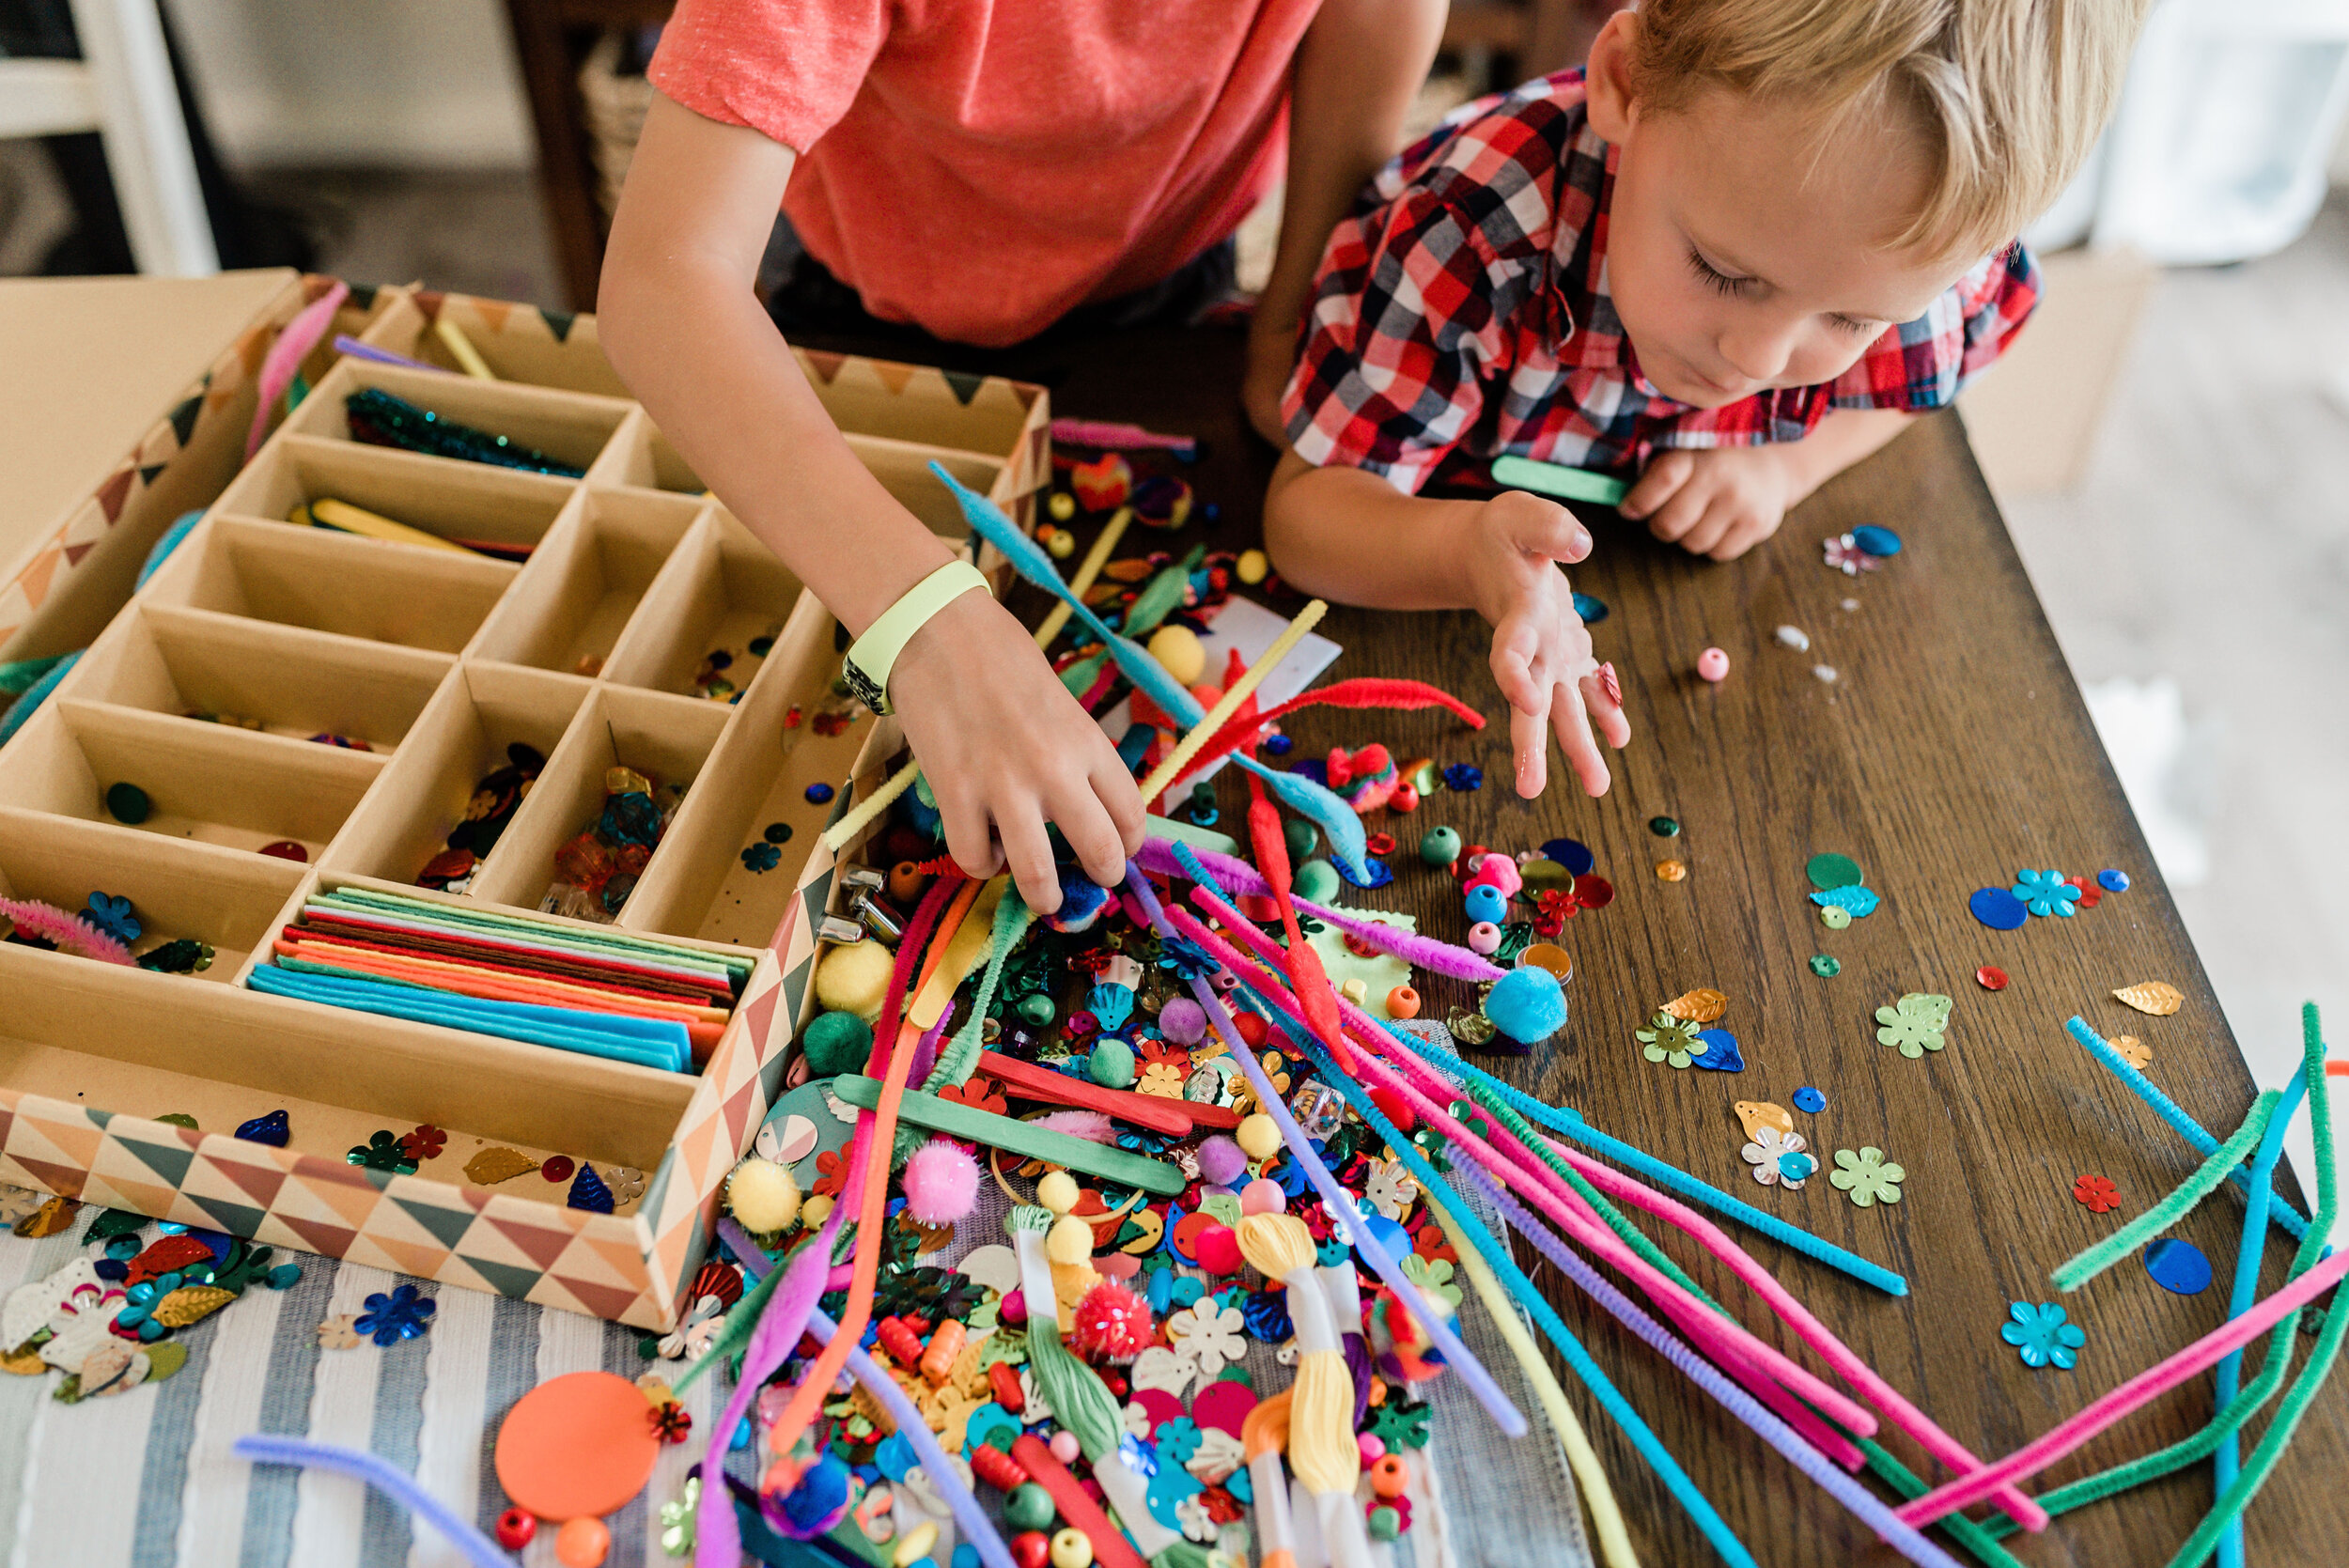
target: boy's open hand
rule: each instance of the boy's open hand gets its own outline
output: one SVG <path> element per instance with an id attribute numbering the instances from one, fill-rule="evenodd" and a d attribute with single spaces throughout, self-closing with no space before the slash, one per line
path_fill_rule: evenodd
<path id="1" fill-rule="evenodd" d="M 1790 444 L 1667 451 L 1655 456 L 1618 508 L 1626 519 L 1646 520 L 1653 536 L 1719 561 L 1733 560 L 1777 532 L 1787 509 L 1808 490 Z"/>
<path id="2" fill-rule="evenodd" d="M 1470 567 L 1477 607 L 1494 628 L 1490 660 L 1492 675 L 1512 709 L 1511 727 L 1517 793 L 1528 800 L 1541 793 L 1547 780 L 1547 734 L 1552 729 L 1587 794 L 1603 795 L 1611 781 L 1593 726 L 1617 750 L 1628 743 L 1630 730 L 1617 696 L 1611 694 L 1593 657 L 1590 636 L 1573 607 L 1570 584 L 1556 564 L 1579 562 L 1592 550 L 1591 536 L 1565 507 L 1525 491 L 1507 491 L 1479 505 L 1470 525 Z"/>
<path id="3" fill-rule="evenodd" d="M 1015 618 L 985 594 L 965 594 L 932 617 L 903 648 L 891 674 L 891 699 L 940 807 L 950 854 L 972 877 L 990 877 L 1007 863 L 1028 907 L 1047 915 L 1060 907 L 1061 892 L 1045 824 L 1055 823 L 1087 876 L 1104 887 L 1116 887 L 1143 838 L 1144 810 L 1135 784 L 1103 732 L 1066 691 L 1034 642 Z"/>

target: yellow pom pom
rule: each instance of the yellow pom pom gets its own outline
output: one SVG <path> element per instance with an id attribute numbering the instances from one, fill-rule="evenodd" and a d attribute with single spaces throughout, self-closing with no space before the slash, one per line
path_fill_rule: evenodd
<path id="1" fill-rule="evenodd" d="M 1178 625 L 1165 625 L 1149 639 L 1146 650 L 1176 681 L 1187 688 L 1198 681 L 1206 672 L 1206 653 L 1198 636 L 1188 628 Z"/>
<path id="2" fill-rule="evenodd" d="M 1067 521 L 1074 517 L 1077 507 L 1074 496 L 1067 491 L 1055 491 L 1050 494 L 1047 505 L 1050 515 L 1056 521 Z"/>
<path id="3" fill-rule="evenodd" d="M 1085 1221 L 1071 1215 L 1064 1217 L 1055 1222 L 1047 1235 L 1046 1250 L 1049 1260 L 1055 1265 L 1077 1265 L 1088 1263 L 1092 1255 L 1095 1233 Z"/>
<path id="4" fill-rule="evenodd" d="M 774 1162 L 755 1156 L 744 1159 L 733 1172 L 727 1182 L 726 1198 L 729 1210 L 745 1230 L 761 1235 L 780 1232 L 789 1227 L 801 1209 L 801 1194 L 788 1170 Z"/>
<path id="5" fill-rule="evenodd" d="M 1053 529 L 1045 542 L 1049 553 L 1055 559 L 1066 559 L 1073 555 L 1076 545 L 1075 536 L 1066 529 Z"/>
<path id="6" fill-rule="evenodd" d="M 851 1013 L 871 1021 L 881 1012 L 894 962 L 894 953 L 879 941 L 869 940 L 831 948 L 818 966 L 816 978 L 817 1000 L 823 1008 Z"/>
<path id="7" fill-rule="evenodd" d="M 1241 583 L 1252 586 L 1261 583 L 1268 574 L 1269 565 L 1268 555 L 1262 550 L 1251 549 L 1240 553 L 1236 563 L 1236 570 Z"/>
<path id="8" fill-rule="evenodd" d="M 1261 1161 L 1270 1157 L 1282 1148 L 1283 1141 L 1277 1124 L 1268 1115 L 1259 1112 L 1243 1118 L 1235 1134 L 1236 1140 L 1252 1161 Z"/>
<path id="9" fill-rule="evenodd" d="M 1054 1171 L 1046 1174 L 1038 1183 L 1036 1196 L 1038 1203 L 1057 1216 L 1066 1216 L 1072 1210 L 1079 1197 L 1079 1189 L 1074 1179 L 1066 1171 Z"/>
<path id="10" fill-rule="evenodd" d="M 806 1226 L 813 1228 L 820 1227 L 830 1216 L 835 1204 L 835 1199 L 830 1194 L 817 1194 L 806 1199 L 801 1209 L 800 1218 Z"/>

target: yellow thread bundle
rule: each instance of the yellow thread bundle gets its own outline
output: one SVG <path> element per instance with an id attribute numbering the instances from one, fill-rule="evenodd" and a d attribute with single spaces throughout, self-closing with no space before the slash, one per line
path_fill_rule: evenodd
<path id="1" fill-rule="evenodd" d="M 1253 1268 L 1288 1285 L 1291 1315 L 1298 1325 L 1299 1356 L 1289 1408 L 1288 1459 L 1297 1476 L 1316 1498 L 1352 1493 L 1360 1475 L 1361 1454 L 1352 1432 L 1353 1383 L 1314 1273 L 1318 1261 L 1315 1241 L 1301 1219 L 1286 1214 L 1262 1214 L 1242 1218 L 1237 1234 L 1245 1258 Z M 1325 1331 L 1317 1336 L 1311 1332 L 1310 1322 L 1317 1320 Z"/>

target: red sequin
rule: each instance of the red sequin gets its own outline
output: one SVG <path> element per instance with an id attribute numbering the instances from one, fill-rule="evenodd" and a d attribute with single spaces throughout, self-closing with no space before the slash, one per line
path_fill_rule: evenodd
<path id="1" fill-rule="evenodd" d="M 2010 977 L 2003 970 L 1995 966 L 1984 965 L 1977 969 L 1975 977 L 1982 987 L 1994 992 L 2005 989 L 2010 983 Z"/>

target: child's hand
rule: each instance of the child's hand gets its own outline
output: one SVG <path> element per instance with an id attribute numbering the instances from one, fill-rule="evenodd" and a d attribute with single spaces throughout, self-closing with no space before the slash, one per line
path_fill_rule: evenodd
<path id="1" fill-rule="evenodd" d="M 1552 729 L 1588 795 L 1602 796 L 1610 785 L 1610 772 L 1593 732 L 1593 717 L 1611 746 L 1620 750 L 1630 738 L 1627 720 L 1593 658 L 1591 640 L 1573 605 L 1570 584 L 1554 563 L 1579 562 L 1592 549 L 1591 536 L 1563 506 L 1523 491 L 1507 491 L 1479 506 L 1470 523 L 1470 567 L 1477 607 L 1494 628 L 1489 668 L 1510 708 L 1517 791 L 1527 800 L 1539 795 L 1546 784 L 1548 732 Z"/>
<path id="2" fill-rule="evenodd" d="M 1656 456 L 1619 507 L 1623 517 L 1646 520 L 1655 536 L 1721 562 L 1734 559 L 1776 533 L 1787 509 L 1808 490 L 1788 444 L 1667 451 Z"/>
<path id="3" fill-rule="evenodd" d="M 1116 888 L 1143 837 L 1144 810 L 1136 784 L 1100 728 L 1065 689 L 1030 634 L 986 594 L 966 594 L 934 615 L 903 648 L 891 674 L 891 698 L 940 807 L 950 852 L 960 868 L 974 878 L 991 876 L 1007 862 L 1025 903 L 1042 914 L 1056 910 L 1062 898 L 1045 823 L 1056 824 L 1087 876 L 1104 887 Z"/>

